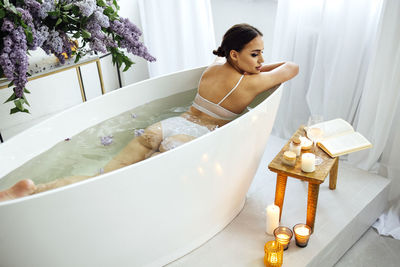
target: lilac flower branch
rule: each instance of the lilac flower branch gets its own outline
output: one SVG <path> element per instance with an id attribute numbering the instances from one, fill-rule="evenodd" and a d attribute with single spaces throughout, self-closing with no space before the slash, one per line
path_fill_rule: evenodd
<path id="1" fill-rule="evenodd" d="M 30 106 L 24 94 L 30 92 L 26 90 L 28 63 L 28 51 L 41 48 L 48 54 L 54 54 L 63 64 L 66 58 L 75 57 L 76 63 L 85 54 L 88 48 L 93 51 L 104 53 L 111 52 L 113 64 L 125 65 L 124 72 L 134 64 L 130 59 L 120 48 L 124 49 L 129 53 L 139 56 L 151 62 L 156 60 L 151 56 L 144 45 L 139 39 L 142 34 L 139 28 L 127 19 L 119 17 L 118 13 L 119 7 L 116 0 L 6 0 L 0 0 L 0 75 L 6 77 L 10 82 L 9 86 L 13 86 L 13 93 L 6 102 L 13 101 L 15 106 L 9 113 L 24 112 L 29 112 L 25 105 Z M 77 44 L 75 40 L 79 40 L 81 44 Z"/>

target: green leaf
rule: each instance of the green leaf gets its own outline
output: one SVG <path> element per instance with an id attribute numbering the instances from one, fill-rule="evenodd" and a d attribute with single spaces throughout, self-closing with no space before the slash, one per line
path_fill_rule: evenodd
<path id="1" fill-rule="evenodd" d="M 85 38 L 90 38 L 91 36 L 90 32 L 87 31 L 83 29 L 82 32 L 82 36 Z"/>
<path id="2" fill-rule="evenodd" d="M 29 110 L 26 109 L 20 110 L 16 107 L 10 110 L 10 114 L 13 114 L 18 112 L 22 112 L 29 113 L 30 114 Z"/>
<path id="3" fill-rule="evenodd" d="M 16 106 L 14 109 L 13 107 L 10 111 L 10 114 L 14 114 L 15 113 L 20 112 L 20 111 Z"/>
<path id="4" fill-rule="evenodd" d="M 102 0 L 97 0 L 97 5 L 101 7 L 105 7 L 106 5 L 106 3 Z"/>
<path id="5" fill-rule="evenodd" d="M 61 22 L 62 24 L 63 19 L 62 21 L 62 18 L 58 18 L 57 22 L 56 22 L 55 26 L 58 26 Z"/>
<path id="6" fill-rule="evenodd" d="M 16 9 L 14 5 L 10 5 L 9 8 L 14 14 L 18 15 L 19 13 Z"/>
<path id="7" fill-rule="evenodd" d="M 28 93 L 29 95 L 30 91 L 26 88 L 24 88 L 24 93 Z"/>
<path id="8" fill-rule="evenodd" d="M 24 94 L 22 97 L 22 98 L 24 101 L 24 103 L 28 105 L 29 107 L 30 105 L 30 104 Z M 25 87 L 24 90 L 25 92 Z"/>
<path id="9" fill-rule="evenodd" d="M 73 17 L 69 15 L 67 15 L 67 18 L 77 23 L 81 22 L 79 20 L 79 19 Z"/>
<path id="10" fill-rule="evenodd" d="M 25 99 L 21 98 L 16 100 L 15 99 L 14 103 L 16 107 L 18 110 L 19 111 L 15 111 L 10 114 L 12 114 L 16 112 L 24 112 L 29 113 L 29 110 L 27 109 L 23 106 L 26 102 Z M 12 111 L 14 110 L 13 108 Z"/>
<path id="11" fill-rule="evenodd" d="M 117 10 L 120 10 L 120 8 L 116 0 L 113 0 L 113 3 Z"/>
<path id="12" fill-rule="evenodd" d="M 64 10 L 68 10 L 72 9 L 74 5 L 71 3 L 70 4 L 64 5 L 63 8 Z"/>
<path id="13" fill-rule="evenodd" d="M 14 100 L 18 98 L 16 96 L 14 92 L 4 103 L 6 103 Z"/>
<path id="14" fill-rule="evenodd" d="M 0 19 L 5 17 L 6 13 L 4 9 L 2 7 L 0 10 Z"/>
<path id="15" fill-rule="evenodd" d="M 114 10 L 111 6 L 109 6 L 106 8 L 105 9 L 103 13 L 108 16 L 112 15 L 112 13 L 113 15 L 115 11 Z"/>
<path id="16" fill-rule="evenodd" d="M 24 109 L 23 104 L 23 99 L 16 99 L 18 100 L 14 100 L 14 103 L 17 108 L 21 111 L 25 110 Z"/>
<path id="17" fill-rule="evenodd" d="M 60 13 L 59 10 L 55 10 L 57 11 L 51 11 L 47 12 L 48 14 L 48 15 L 52 16 L 59 17 Z"/>
<path id="18" fill-rule="evenodd" d="M 76 63 L 80 60 L 81 56 L 81 53 L 78 53 L 75 59 L 74 63 Z"/>
<path id="19" fill-rule="evenodd" d="M 32 43 L 33 41 L 33 34 L 30 29 L 31 28 L 26 28 L 28 29 L 24 29 L 24 30 L 28 43 Z"/>

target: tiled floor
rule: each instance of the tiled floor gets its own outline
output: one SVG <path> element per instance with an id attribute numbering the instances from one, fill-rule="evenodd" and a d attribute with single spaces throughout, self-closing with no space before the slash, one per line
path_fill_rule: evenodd
<path id="1" fill-rule="evenodd" d="M 345 255 L 333 266 L 338 267 L 383 267 L 381 266 L 390 267 L 396 267 L 400 266 L 400 240 L 397 240 L 390 237 L 380 236 L 372 226 L 368 230 L 351 249 L 347 251 Z"/>

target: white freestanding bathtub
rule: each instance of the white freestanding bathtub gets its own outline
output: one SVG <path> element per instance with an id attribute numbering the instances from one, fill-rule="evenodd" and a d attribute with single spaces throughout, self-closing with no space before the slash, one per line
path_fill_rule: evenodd
<path id="1" fill-rule="evenodd" d="M 246 194 L 258 166 L 273 125 L 282 90 L 278 89 L 257 105 L 252 110 L 230 123 L 171 151 L 118 170 L 78 183 L 46 192 L 15 200 L 0 203 L 0 266 L 42 267 L 115 266 L 162 266 L 188 253 L 201 245 L 225 227 L 240 211 L 244 205 Z M 197 87 L 198 81 L 204 67 L 139 82 L 117 90 L 67 110 L 25 131 L 0 145 L 0 178 L 37 155 L 45 151 L 68 136 L 72 136 L 91 126 L 149 101 Z"/>

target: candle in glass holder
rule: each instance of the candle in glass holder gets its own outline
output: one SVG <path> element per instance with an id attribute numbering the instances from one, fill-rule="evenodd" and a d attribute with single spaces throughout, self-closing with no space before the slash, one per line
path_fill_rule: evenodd
<path id="1" fill-rule="evenodd" d="M 301 159 L 301 167 L 302 171 L 307 172 L 311 172 L 315 171 L 315 155 L 311 153 L 303 153 Z"/>
<path id="2" fill-rule="evenodd" d="M 293 227 L 293 231 L 295 235 L 296 245 L 300 247 L 306 247 L 308 243 L 310 236 L 312 232 L 311 228 L 308 225 L 300 223 L 301 224 L 297 224 Z"/>
<path id="3" fill-rule="evenodd" d="M 265 254 L 264 258 L 264 262 L 265 266 L 270 267 L 278 267 L 282 266 L 283 260 L 283 246 L 278 242 L 274 240 L 266 243 L 264 247 Z"/>
<path id="4" fill-rule="evenodd" d="M 285 251 L 288 248 L 289 244 L 289 243 L 293 235 L 293 232 L 287 227 L 281 226 L 277 228 L 274 231 L 275 240 L 279 242 L 284 248 Z"/>

